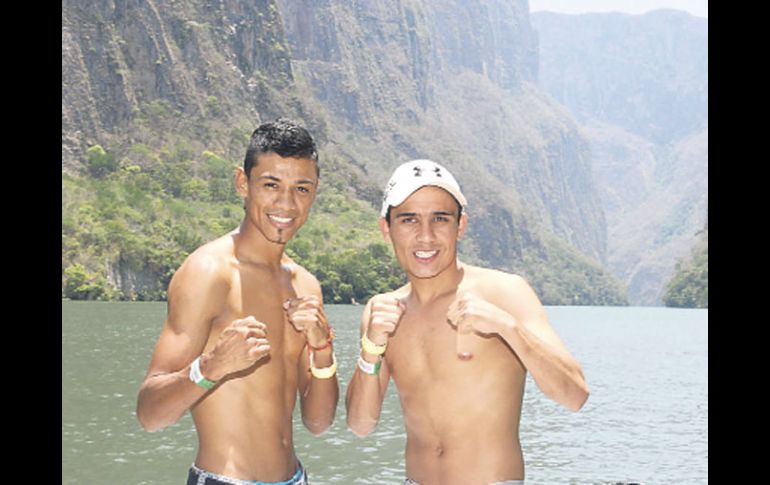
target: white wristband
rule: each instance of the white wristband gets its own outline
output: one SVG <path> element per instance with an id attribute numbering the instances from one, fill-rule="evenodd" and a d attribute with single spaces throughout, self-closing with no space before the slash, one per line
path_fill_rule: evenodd
<path id="1" fill-rule="evenodd" d="M 200 356 L 194 360 L 190 366 L 189 379 L 196 384 L 208 390 L 209 390 L 215 386 L 216 382 L 205 378 L 202 374 L 200 370 Z"/>
<path id="2" fill-rule="evenodd" d="M 379 374 L 380 369 L 382 361 L 382 356 L 378 356 L 377 363 L 372 363 L 368 362 L 359 354 L 358 363 L 358 367 L 365 373 L 369 375 L 375 375 Z"/>

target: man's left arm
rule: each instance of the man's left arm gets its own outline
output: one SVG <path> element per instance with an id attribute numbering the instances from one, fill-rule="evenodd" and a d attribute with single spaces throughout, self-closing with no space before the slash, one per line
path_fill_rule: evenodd
<path id="1" fill-rule="evenodd" d="M 516 354 L 545 395 L 573 411 L 579 410 L 588 398 L 589 390 L 580 365 L 566 347 L 550 325 L 544 308 L 534 291 L 524 279 L 516 275 L 502 274 L 500 280 L 486 286 L 483 297 L 476 292 L 460 292 L 448 315 L 455 325 L 469 325 L 477 332 L 483 334 L 498 334 Z"/>
<path id="2" fill-rule="evenodd" d="M 316 282 L 309 295 L 287 301 L 284 305 L 291 324 L 305 335 L 306 346 L 301 353 L 298 363 L 298 388 L 300 396 L 301 413 L 305 427 L 314 435 L 320 435 L 330 427 L 334 418 L 339 396 L 339 386 L 336 371 L 336 360 L 334 356 L 332 329 L 328 323 L 323 307 L 320 285 Z"/>

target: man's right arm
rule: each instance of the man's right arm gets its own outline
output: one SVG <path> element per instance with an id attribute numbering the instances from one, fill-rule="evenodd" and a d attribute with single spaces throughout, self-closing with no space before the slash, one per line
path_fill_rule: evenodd
<path id="1" fill-rule="evenodd" d="M 266 326 L 251 316 L 234 320 L 222 330 L 216 343 L 204 353 L 209 337 L 212 323 L 223 310 L 228 292 L 228 281 L 220 276 L 219 267 L 215 259 L 204 254 L 193 254 L 179 269 L 170 283 L 168 293 L 168 315 L 155 349 L 147 374 L 138 394 L 137 407 L 137 417 L 144 428 L 149 431 L 157 430 L 174 423 L 190 408 L 208 392 L 216 392 L 216 387 L 208 390 L 192 382 L 189 377 L 191 365 L 199 356 L 200 372 L 207 380 L 218 381 L 233 373 L 249 367 L 271 351 L 266 336 Z"/>
<path id="2" fill-rule="evenodd" d="M 174 423 L 196 402 L 207 393 L 206 389 L 193 383 L 189 378 L 191 364 L 203 351 L 209 336 L 210 325 L 223 301 L 217 293 L 223 290 L 216 288 L 216 263 L 193 255 L 180 267 L 170 282 L 168 292 L 168 314 L 155 348 L 145 379 L 139 390 L 137 404 L 137 417 L 145 430 L 155 431 Z M 201 360 L 201 374 L 211 380 L 217 380 L 207 370 L 207 359 L 204 355 Z"/>
<path id="3" fill-rule="evenodd" d="M 390 372 L 381 354 L 361 349 L 358 357 L 365 362 L 357 365 L 348 386 L 346 396 L 346 421 L 350 430 L 359 437 L 364 437 L 375 429 L 379 419 L 382 405 L 390 377 Z M 368 302 L 362 316 L 360 336 L 367 335 L 369 340 L 377 346 L 385 345 L 395 329 L 403 309 L 393 298 L 389 298 L 378 295 Z M 370 369 L 376 369 L 378 373 L 363 372 L 362 365 Z"/>

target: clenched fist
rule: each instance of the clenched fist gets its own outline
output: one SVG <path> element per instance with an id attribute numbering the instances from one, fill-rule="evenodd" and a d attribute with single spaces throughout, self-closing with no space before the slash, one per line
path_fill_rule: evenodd
<path id="1" fill-rule="evenodd" d="M 248 316 L 242 319 L 235 320 L 222 331 L 214 348 L 201 359 L 201 372 L 209 379 L 216 381 L 230 374 L 247 368 L 269 354 L 270 348 L 266 333 L 268 327 L 263 323 L 258 321 L 252 316 Z"/>
<path id="2" fill-rule="evenodd" d="M 315 296 L 311 295 L 289 299 L 284 302 L 283 306 L 287 313 L 288 319 L 292 326 L 298 331 L 304 333 L 309 346 L 313 348 L 324 347 L 333 337 L 325 314 L 319 298 Z"/>
<path id="3" fill-rule="evenodd" d="M 379 346 L 385 345 L 394 332 L 405 310 L 405 305 L 401 300 L 392 296 L 382 295 L 377 295 L 372 299 L 370 316 L 366 332 L 367 338 L 373 343 Z"/>
<path id="4" fill-rule="evenodd" d="M 511 325 L 514 321 L 512 316 L 497 306 L 485 300 L 476 294 L 462 289 L 457 294 L 455 301 L 448 307 L 447 318 L 448 322 L 457 329 L 460 334 L 469 333 L 473 331 L 485 335 L 501 333 L 506 327 Z"/>

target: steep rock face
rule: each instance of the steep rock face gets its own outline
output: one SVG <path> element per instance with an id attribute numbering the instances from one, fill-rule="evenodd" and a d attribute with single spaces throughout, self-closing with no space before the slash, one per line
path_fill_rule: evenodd
<path id="1" fill-rule="evenodd" d="M 131 0 L 97 1 L 65 1 L 62 6 L 62 156 L 64 169 L 75 170 L 87 147 L 96 143 L 112 145 L 131 137 L 151 144 L 163 135 L 141 133 L 142 122 L 162 114 L 177 118 L 173 128 L 182 131 L 197 121 L 211 117 L 238 124 L 244 120 L 252 125 L 269 103 L 259 103 L 268 84 L 284 84 L 292 78 L 290 62 L 277 9 L 268 0 L 248 3 L 235 1 L 179 2 L 160 0 L 139 1 Z M 209 137 L 216 144 L 217 133 Z"/>
<path id="2" fill-rule="evenodd" d="M 330 109 L 330 114 L 339 121 L 354 127 L 368 137 L 381 130 L 393 131 L 392 127 L 382 126 L 391 119 L 417 120 L 420 94 L 415 87 L 419 83 L 420 73 L 426 66 L 421 63 L 425 46 L 409 30 L 407 15 L 398 2 L 304 2 L 280 1 L 280 8 L 292 54 L 292 66 L 312 89 L 312 95 Z"/>
<path id="3" fill-rule="evenodd" d="M 589 142 L 596 183 L 607 220 L 608 234 L 607 262 L 613 273 L 627 283 L 631 304 L 658 305 L 677 259 L 686 256 L 706 218 L 708 182 L 708 21 L 679 11 L 661 10 L 638 16 L 615 14 L 562 15 L 544 12 L 532 15 L 541 48 L 540 85 L 550 94 L 569 108 L 581 125 L 581 131 Z"/>
<path id="4" fill-rule="evenodd" d="M 437 106 L 429 112 L 431 120 L 454 119 L 463 121 L 451 126 L 439 125 L 430 120 L 425 125 L 435 132 L 434 138 L 441 141 L 448 159 L 468 162 L 467 166 L 461 165 L 470 176 L 464 178 L 476 201 L 480 193 L 489 192 L 499 199 L 491 204 L 511 210 L 516 221 L 514 233 L 525 230 L 525 226 L 543 226 L 597 261 L 602 261 L 606 250 L 606 226 L 592 178 L 587 144 L 575 124 L 562 108 L 529 86 L 524 86 L 514 96 L 473 73 L 466 73 L 438 88 Z M 495 113 L 494 119 L 487 114 L 491 112 Z M 512 240 L 519 237 L 511 233 Z"/>
<path id="5" fill-rule="evenodd" d="M 570 15 L 539 12 L 532 15 L 532 21 L 538 33 L 540 49 L 539 81 L 543 89 L 569 108 L 581 122 L 594 118 L 617 126 L 661 145 L 672 142 L 701 129 L 708 114 L 708 20 L 673 10 L 656 10 L 643 15 L 630 15 L 617 13 Z"/>
<path id="6" fill-rule="evenodd" d="M 328 2 L 322 3 L 281 1 L 285 30 L 292 49 L 292 66 L 300 85 L 308 85 L 307 93 L 321 103 L 336 107 L 331 111 L 330 136 L 344 146 L 371 177 L 383 184 L 390 169 L 399 161 L 415 157 L 435 158 L 452 168 L 466 171 L 469 176 L 460 177 L 472 194 L 491 190 L 498 197 L 496 209 L 476 212 L 485 218 L 501 209 L 523 229 L 537 220 L 585 253 L 602 262 L 606 253 L 606 226 L 593 183 L 586 144 L 567 112 L 544 97 L 530 86 L 536 75 L 537 51 L 525 2 L 475 1 L 437 2 Z M 352 138 L 351 131 L 391 150 L 389 154 L 350 147 L 363 143 Z M 509 269 L 521 263 L 512 251 L 496 262 Z M 488 233 L 474 232 L 473 225 L 470 233 L 489 241 Z M 517 239 L 513 231 L 506 236 Z"/>
<path id="7" fill-rule="evenodd" d="M 425 16 L 434 46 L 433 53 L 437 65 L 444 76 L 466 70 L 481 74 L 503 89 L 514 90 L 525 81 L 535 81 L 538 62 L 536 41 L 531 29 L 526 2 L 513 2 L 472 0 L 453 2 L 425 2 L 424 7 L 429 13 Z"/>
<path id="8" fill-rule="evenodd" d="M 99 142 L 119 158 L 130 151 L 132 164 L 145 144 L 152 150 L 175 150 L 180 143 L 185 147 L 178 156 L 194 158 L 204 150 L 213 150 L 231 160 L 240 160 L 248 134 L 259 121 L 282 115 L 302 118 L 320 142 L 324 180 L 377 207 L 384 182 L 394 166 L 410 158 L 432 158 L 455 170 L 471 200 L 472 229 L 462 248 L 466 260 L 526 273 L 529 260 L 547 261 L 564 250 L 546 234 L 552 232 L 598 262 L 606 255 L 606 226 L 591 173 L 586 143 L 570 115 L 533 86 L 537 70 L 537 43 L 530 27 L 526 1 L 474 0 L 435 2 L 415 0 L 361 2 L 353 0 L 297 1 L 145 1 L 97 0 L 84 2 L 66 1 L 62 4 L 63 170 L 82 175 L 86 148 Z M 131 275 L 132 267 L 113 268 L 110 278 L 124 282 L 146 280 Z M 537 288 L 539 274 L 529 275 Z"/>
<path id="9" fill-rule="evenodd" d="M 482 75 L 504 89 L 514 89 L 524 81 L 532 81 L 537 63 L 537 54 L 530 28 L 525 2 L 476 1 L 432 2 L 409 0 L 394 2 L 362 2 L 358 1 L 322 2 L 278 0 L 291 49 L 293 64 L 311 79 L 320 99 L 342 107 L 346 120 L 369 127 L 385 112 L 392 112 L 405 121 L 416 121 L 420 107 L 423 111 L 434 100 L 433 86 L 467 70 Z"/>
<path id="10" fill-rule="evenodd" d="M 671 277 L 677 260 L 687 256 L 697 240 L 697 235 L 707 219 L 708 199 L 708 127 L 677 142 L 671 149 L 647 153 L 647 162 L 654 157 L 654 164 L 648 172 L 647 186 L 640 183 L 630 185 L 642 188 L 647 191 L 635 205 L 623 205 L 623 212 L 613 212 L 608 237 L 613 246 L 610 252 L 609 263 L 611 270 L 627 281 L 630 297 L 640 304 L 660 304 L 666 283 Z"/>

